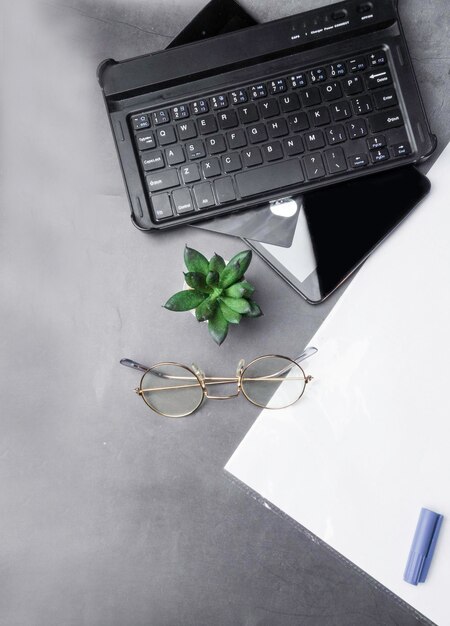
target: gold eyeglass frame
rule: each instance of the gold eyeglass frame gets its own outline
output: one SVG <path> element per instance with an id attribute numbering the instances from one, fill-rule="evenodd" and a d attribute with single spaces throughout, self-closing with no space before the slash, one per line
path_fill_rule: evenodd
<path id="1" fill-rule="evenodd" d="M 298 362 L 307 358 L 316 352 L 317 348 L 309 347 L 297 359 L 275 354 L 264 355 L 254 359 L 246 365 L 244 361 L 240 359 L 235 377 L 208 377 L 194 364 L 190 367 L 182 363 L 169 361 L 165 362 L 160 362 L 150 367 L 146 367 L 129 359 L 121 359 L 121 364 L 143 372 L 139 386 L 134 389 L 135 393 L 141 396 L 146 404 L 151 410 L 164 417 L 179 418 L 190 416 L 199 409 L 206 399 L 219 400 L 225 400 L 237 397 L 242 393 L 249 402 L 256 406 L 273 410 L 289 407 L 300 399 L 303 395 L 307 384 L 314 378 L 305 372 Z M 259 380 L 263 381 L 278 382 L 289 380 L 303 380 L 304 384 L 301 393 L 292 401 L 282 407 L 272 407 L 257 402 L 246 393 L 245 386 L 241 383 L 245 382 L 245 372 L 256 363 L 269 358 L 277 358 L 287 360 L 290 364 L 272 375 L 255 378 L 251 377 L 252 381 Z M 174 416 L 160 411 L 147 400 L 145 393 L 152 391 L 159 391 L 191 387 L 197 387 L 197 382 L 203 392 L 198 403 L 193 409 L 185 413 Z M 185 370 L 191 375 L 184 378 L 188 380 L 197 379 L 193 384 L 147 388 L 143 386 L 146 375 L 156 369 L 165 366 L 174 366 Z M 231 394 L 220 396 L 210 394 L 207 387 L 215 385 L 232 384 L 237 383 L 237 391 Z M 301 371 L 301 376 L 285 378 L 281 375 L 294 365 Z M 179 381 L 183 379 L 179 376 L 172 376 Z M 171 378 L 170 374 L 164 374 L 164 378 Z"/>

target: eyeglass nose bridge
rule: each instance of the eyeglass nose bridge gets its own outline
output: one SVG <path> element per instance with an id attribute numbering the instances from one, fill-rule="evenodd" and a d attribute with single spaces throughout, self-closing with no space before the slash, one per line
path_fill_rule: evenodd
<path id="1" fill-rule="evenodd" d="M 239 396 L 241 392 L 240 382 L 238 379 L 237 384 L 237 389 L 236 393 L 220 396 L 218 396 L 210 395 L 206 386 L 205 384 L 205 395 L 207 399 L 214 400 L 224 400 L 234 398 Z M 235 381 L 225 381 L 230 384 Z"/>

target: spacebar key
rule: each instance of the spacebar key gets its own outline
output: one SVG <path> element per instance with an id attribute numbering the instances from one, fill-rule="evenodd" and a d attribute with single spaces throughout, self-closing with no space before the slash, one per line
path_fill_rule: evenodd
<path id="1" fill-rule="evenodd" d="M 235 176 L 236 181 L 240 194 L 243 198 L 265 192 L 274 190 L 303 182 L 304 178 L 300 163 L 297 159 L 290 160 L 242 172 Z"/>

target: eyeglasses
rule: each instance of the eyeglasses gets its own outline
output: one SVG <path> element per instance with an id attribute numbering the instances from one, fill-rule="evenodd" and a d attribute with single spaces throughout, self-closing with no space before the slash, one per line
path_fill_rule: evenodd
<path id="1" fill-rule="evenodd" d="M 194 364 L 190 367 L 176 362 L 163 362 L 147 367 L 129 359 L 121 359 L 120 364 L 143 372 L 139 387 L 134 390 L 154 412 L 166 417 L 187 417 L 200 408 L 205 399 L 223 400 L 237 397 L 241 391 L 247 400 L 258 407 L 272 409 L 286 408 L 300 399 L 304 392 L 307 384 L 312 380 L 312 376 L 306 375 L 299 363 L 318 351 L 315 347 L 308 347 L 297 359 L 276 355 L 264 355 L 253 360 L 246 366 L 244 360 L 239 361 L 235 377 L 209 377 Z M 237 384 L 237 392 L 227 395 L 212 395 L 211 390 L 216 386 Z"/>

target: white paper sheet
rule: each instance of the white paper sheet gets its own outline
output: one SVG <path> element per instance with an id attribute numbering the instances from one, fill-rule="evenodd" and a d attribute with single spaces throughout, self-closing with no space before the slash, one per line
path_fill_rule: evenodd
<path id="1" fill-rule="evenodd" d="M 270 501 L 440 626 L 450 624 L 449 586 L 450 582 L 450 407 L 450 144 L 428 174 L 433 186 L 427 199 L 366 263 L 311 342 L 320 352 L 304 364 L 305 371 L 315 376 L 299 403 L 282 411 L 263 411 L 226 466 L 228 471 Z M 403 572 L 421 507 L 431 508 L 445 516 L 433 562 L 426 582 L 416 587 L 403 581 Z"/>

